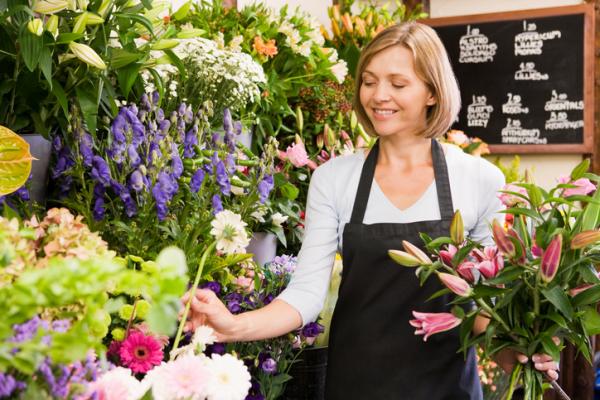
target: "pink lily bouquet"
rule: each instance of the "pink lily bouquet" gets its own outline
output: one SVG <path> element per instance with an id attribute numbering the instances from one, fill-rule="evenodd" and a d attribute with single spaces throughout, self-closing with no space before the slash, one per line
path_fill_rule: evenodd
<path id="1" fill-rule="evenodd" d="M 592 182 L 600 182 L 600 176 L 588 173 L 589 161 L 584 161 L 574 169 L 569 176 L 561 177 L 557 186 L 548 191 L 531 183 L 518 183 L 506 186 L 499 196 L 507 207 L 503 212 L 514 217 L 513 226 L 507 227 L 495 220 L 492 225 L 494 245 L 485 247 L 465 237 L 462 217 L 457 210 L 451 225 L 449 237 L 431 238 L 422 233 L 424 247 L 420 248 L 408 242 L 403 242 L 404 250 L 389 250 L 389 254 L 394 261 L 406 267 L 414 267 L 422 285 L 428 278 L 437 277 L 445 287 L 430 298 L 434 298 L 453 292 L 456 296 L 450 313 L 425 313 L 413 310 L 414 319 L 409 322 L 426 341 L 429 336 L 460 326 L 462 352 L 474 345 L 481 345 L 489 357 L 506 348 L 525 354 L 531 360 L 533 354 L 546 353 L 558 361 L 563 341 L 571 342 L 591 363 L 591 349 L 590 336 L 600 333 L 600 316 L 595 307 L 600 298 L 600 280 L 595 265 L 600 263 L 600 233 L 598 229 L 600 208 L 600 192 Z M 519 364 L 513 369 L 506 398 L 511 400 L 513 391 L 520 383 L 525 389 L 525 399 L 540 400 L 549 384 L 544 381 L 544 375 L 530 362 L 523 365 Z M 486 331 L 477 335 L 471 330 L 478 315 L 490 319 Z M 552 381 L 552 386 L 567 399 L 558 385 Z M 433 255 L 432 259 L 422 249 Z"/>

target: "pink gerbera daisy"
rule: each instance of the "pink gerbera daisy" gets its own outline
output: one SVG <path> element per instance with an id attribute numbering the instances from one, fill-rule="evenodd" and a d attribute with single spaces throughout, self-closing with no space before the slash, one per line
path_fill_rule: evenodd
<path id="1" fill-rule="evenodd" d="M 136 373 L 145 373 L 150 370 L 155 366 L 160 364 L 163 359 L 162 345 L 153 337 L 145 335 L 138 331 L 132 331 L 126 339 L 122 343 L 119 352 L 122 364 Z"/>

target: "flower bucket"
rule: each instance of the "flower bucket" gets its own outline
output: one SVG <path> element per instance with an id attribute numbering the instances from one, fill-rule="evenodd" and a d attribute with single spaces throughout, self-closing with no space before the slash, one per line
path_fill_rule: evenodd
<path id="1" fill-rule="evenodd" d="M 276 255 L 277 245 L 277 238 L 275 234 L 268 232 L 256 232 L 255 231 L 245 252 L 253 254 L 253 260 L 260 265 L 264 265 L 274 259 Z"/>
<path id="2" fill-rule="evenodd" d="M 292 378 L 287 384 L 284 394 L 282 398 L 288 400 L 324 400 L 328 350 L 327 346 L 318 348 L 309 348 L 302 351 L 295 362 L 291 366 L 289 373 Z"/>
<path id="3" fill-rule="evenodd" d="M 47 183 L 48 174 L 51 152 L 51 142 L 46 139 L 40 134 L 30 133 L 32 134 L 19 134 L 23 139 L 29 143 L 30 147 L 30 153 L 35 159 L 32 164 L 30 187 L 30 193 L 31 199 L 41 204 L 45 204 Z"/>

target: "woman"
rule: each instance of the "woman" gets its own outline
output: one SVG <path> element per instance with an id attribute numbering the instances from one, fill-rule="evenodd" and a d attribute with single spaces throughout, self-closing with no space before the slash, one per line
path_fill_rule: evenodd
<path id="1" fill-rule="evenodd" d="M 198 290 L 192 304 L 191 326 L 206 322 L 213 327 L 220 341 L 255 340 L 282 335 L 314 320 L 322 308 L 336 251 L 341 249 L 344 265 L 340 290 L 331 325 L 326 392 L 326 399 L 482 399 L 473 348 L 464 359 L 457 351 L 459 345 L 458 330 L 437 335 L 424 342 L 408 323 L 412 311 L 435 312 L 449 311 L 448 298 L 425 301 L 442 286 L 433 279 L 421 288 L 412 270 L 400 267 L 389 258 L 387 250 L 399 247 L 402 240 L 421 244 L 419 233 L 423 232 L 432 237 L 447 236 L 454 211 L 460 209 L 467 233 L 472 239 L 491 244 L 489 224 L 501 206 L 495 194 L 504 184 L 503 173 L 485 160 L 467 155 L 454 146 L 443 147 L 434 139 L 448 130 L 460 108 L 460 93 L 445 50 L 434 30 L 412 21 L 382 31 L 363 51 L 357 69 L 355 108 L 360 121 L 369 133 L 380 138 L 368 155 L 362 152 L 331 160 L 316 170 L 312 177 L 307 204 L 305 237 L 298 259 L 297 271 L 287 289 L 265 308 L 233 316 L 211 291 Z M 539 356 L 541 369 L 555 374 L 555 366 L 547 356 Z M 500 357 L 507 369 L 514 363 L 516 354 L 508 351 Z M 486 326 L 482 317 L 474 329 L 480 333 Z"/>

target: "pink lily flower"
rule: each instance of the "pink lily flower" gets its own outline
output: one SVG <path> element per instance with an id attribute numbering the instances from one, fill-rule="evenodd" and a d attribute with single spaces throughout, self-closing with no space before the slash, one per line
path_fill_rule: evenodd
<path id="1" fill-rule="evenodd" d="M 528 205 L 529 202 L 523 198 L 509 193 L 498 192 L 497 196 L 504 205 L 508 207 L 512 207 L 518 204 Z M 518 193 L 527 196 L 527 192 L 525 188 L 511 184 L 507 184 L 501 189 L 507 191 Z"/>
<path id="2" fill-rule="evenodd" d="M 451 274 L 445 273 L 438 273 L 438 276 L 441 282 L 449 289 L 456 294 L 463 297 L 469 297 L 472 293 L 472 289 L 467 281 L 461 278 Z"/>
<path id="3" fill-rule="evenodd" d="M 492 226 L 492 231 L 494 240 L 499 250 L 503 253 L 512 258 L 515 254 L 515 247 L 510 239 L 504 229 L 497 220 L 494 220 Z"/>
<path id="4" fill-rule="evenodd" d="M 479 261 L 477 268 L 484 277 L 488 279 L 494 278 L 498 273 L 504 266 L 504 260 L 497 247 L 493 246 L 486 246 L 483 251 L 477 249 L 473 250 L 471 254 Z"/>
<path id="5" fill-rule="evenodd" d="M 557 272 L 560 261 L 561 256 L 562 242 L 562 235 L 558 234 L 552 239 L 550 243 L 546 249 L 543 253 L 541 261 L 540 270 L 541 275 L 542 279 L 546 282 L 550 282 L 555 276 Z"/>
<path id="6" fill-rule="evenodd" d="M 564 197 L 575 195 L 586 195 L 596 190 L 596 186 L 587 178 L 581 178 L 571 182 L 571 177 L 568 175 L 561 175 L 557 180 L 559 184 L 570 184 L 576 186 L 575 188 L 567 188 L 563 190 L 562 195 Z"/>
<path id="7" fill-rule="evenodd" d="M 452 260 L 454 256 L 457 252 L 457 248 L 454 245 L 450 244 L 447 246 L 447 250 L 440 250 L 439 253 L 440 258 L 442 262 L 446 265 L 450 267 L 453 267 Z"/>
<path id="8" fill-rule="evenodd" d="M 474 270 L 477 270 L 477 266 L 474 262 L 468 261 L 461 263 L 456 269 L 456 271 L 465 279 L 469 282 L 473 283 L 475 280 L 475 276 L 473 273 Z"/>
<path id="9" fill-rule="evenodd" d="M 451 313 L 425 313 L 413 311 L 413 316 L 417 319 L 410 320 L 409 323 L 416 328 L 415 335 L 425 335 L 423 339 L 426 342 L 429 336 L 452 329 L 460 324 L 462 320 Z"/>

